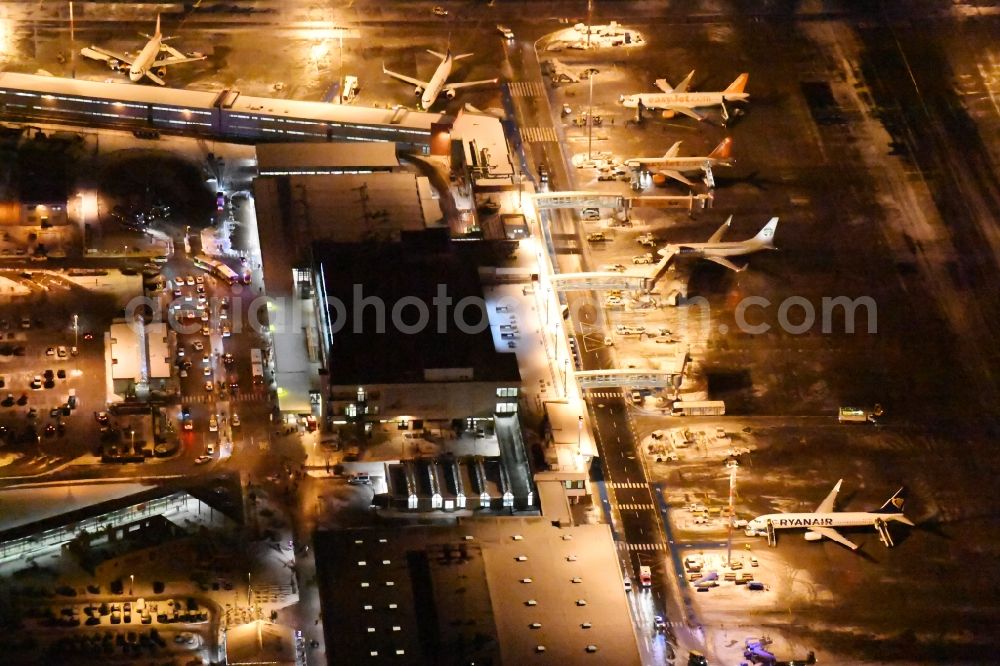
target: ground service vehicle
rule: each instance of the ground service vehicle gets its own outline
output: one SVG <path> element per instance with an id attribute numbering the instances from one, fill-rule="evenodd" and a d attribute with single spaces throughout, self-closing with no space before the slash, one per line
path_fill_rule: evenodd
<path id="1" fill-rule="evenodd" d="M 359 88 L 357 76 L 347 75 L 344 78 L 342 89 L 341 98 L 341 104 L 351 104 L 357 96 Z"/>
<path id="2" fill-rule="evenodd" d="M 871 416 L 865 410 L 854 407 L 845 406 L 839 408 L 838 419 L 839 423 L 865 423 L 872 420 Z"/>
<path id="3" fill-rule="evenodd" d="M 652 582 L 651 575 L 651 570 L 649 566 L 639 566 L 639 575 L 640 583 L 642 587 L 650 587 Z"/>

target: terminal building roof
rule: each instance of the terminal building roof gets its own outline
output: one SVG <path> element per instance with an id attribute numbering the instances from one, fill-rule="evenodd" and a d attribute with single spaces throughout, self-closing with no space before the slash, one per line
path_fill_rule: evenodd
<path id="1" fill-rule="evenodd" d="M 309 143 L 298 142 L 294 143 L 277 143 L 257 144 L 256 150 L 259 175 L 312 174 L 339 173 L 350 171 L 388 170 L 399 166 L 395 144 L 391 142 L 341 142 Z"/>
<path id="2" fill-rule="evenodd" d="M 321 268 L 328 303 L 343 304 L 342 312 L 330 307 L 330 317 L 335 329 L 331 348 L 330 381 L 332 385 L 412 383 L 454 381 L 519 382 L 520 378 L 515 355 L 497 353 L 490 330 L 476 261 L 471 256 L 475 243 L 461 244 L 448 241 L 444 229 L 436 242 L 432 233 L 406 235 L 401 243 L 314 244 L 314 258 Z M 417 323 L 422 310 L 428 315 L 424 326 L 409 328 Z M 464 311 L 455 307 L 466 298 Z"/>
<path id="3" fill-rule="evenodd" d="M 640 661 L 614 545 L 608 525 L 585 525 L 563 528 L 554 527 L 547 518 L 482 518 L 448 526 L 417 526 L 316 533 L 315 548 L 327 651 L 331 663 L 396 663 L 599 664 L 637 666 Z"/>

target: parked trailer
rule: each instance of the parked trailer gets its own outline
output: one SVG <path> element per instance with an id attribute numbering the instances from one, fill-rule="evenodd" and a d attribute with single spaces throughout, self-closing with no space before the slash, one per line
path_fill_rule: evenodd
<path id="1" fill-rule="evenodd" d="M 672 411 L 672 416 L 720 416 L 725 414 L 725 405 L 724 401 L 694 401 L 686 402 L 678 401 L 673 404 Z"/>

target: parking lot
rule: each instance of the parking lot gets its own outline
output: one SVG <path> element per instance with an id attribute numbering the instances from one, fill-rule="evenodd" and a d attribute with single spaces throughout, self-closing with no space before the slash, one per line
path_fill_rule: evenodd
<path id="1" fill-rule="evenodd" d="M 0 347 L 0 375 L 4 379 L 0 391 L 0 431 L 6 444 L 4 453 L 23 456 L 22 465 L 34 457 L 64 458 L 93 453 L 92 445 L 97 429 L 92 413 L 104 408 L 105 363 L 102 324 L 99 308 L 103 299 L 75 286 L 67 286 L 61 292 L 51 289 L 36 296 L 18 297 L 0 321 L 0 332 L 4 339 Z M 86 299 L 96 306 L 81 309 L 85 314 L 77 315 L 77 330 L 73 328 L 73 316 L 80 303 L 77 299 Z"/>

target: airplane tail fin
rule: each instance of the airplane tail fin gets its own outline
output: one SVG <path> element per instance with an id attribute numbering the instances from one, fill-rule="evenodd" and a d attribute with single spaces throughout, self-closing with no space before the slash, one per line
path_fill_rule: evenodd
<path id="1" fill-rule="evenodd" d="M 457 55 L 453 56 L 453 60 L 457 61 L 458 60 L 470 57 L 476 54 L 472 53 L 464 53 Z"/>
<path id="2" fill-rule="evenodd" d="M 731 137 L 726 137 L 723 141 L 719 143 L 707 157 L 724 160 L 730 159 L 732 154 L 732 145 L 733 141 Z"/>
<path id="3" fill-rule="evenodd" d="M 154 36 L 162 36 L 161 30 L 160 15 L 158 12 L 157 16 L 156 25 L 155 29 Z"/>
<path id="4" fill-rule="evenodd" d="M 773 247 L 773 240 L 779 218 L 777 217 L 772 217 L 768 222 L 755 236 L 752 240 L 757 241 L 769 247 Z"/>
<path id="5" fill-rule="evenodd" d="M 893 515 L 895 519 L 908 525 L 913 525 L 915 524 L 903 515 L 905 499 L 905 488 L 900 488 L 897 492 L 884 503 L 879 509 L 872 512 L 878 514 L 886 514 Z"/>
<path id="6" fill-rule="evenodd" d="M 724 93 L 743 93 L 745 89 L 748 79 L 748 73 L 744 72 L 737 77 L 725 90 Z"/>

